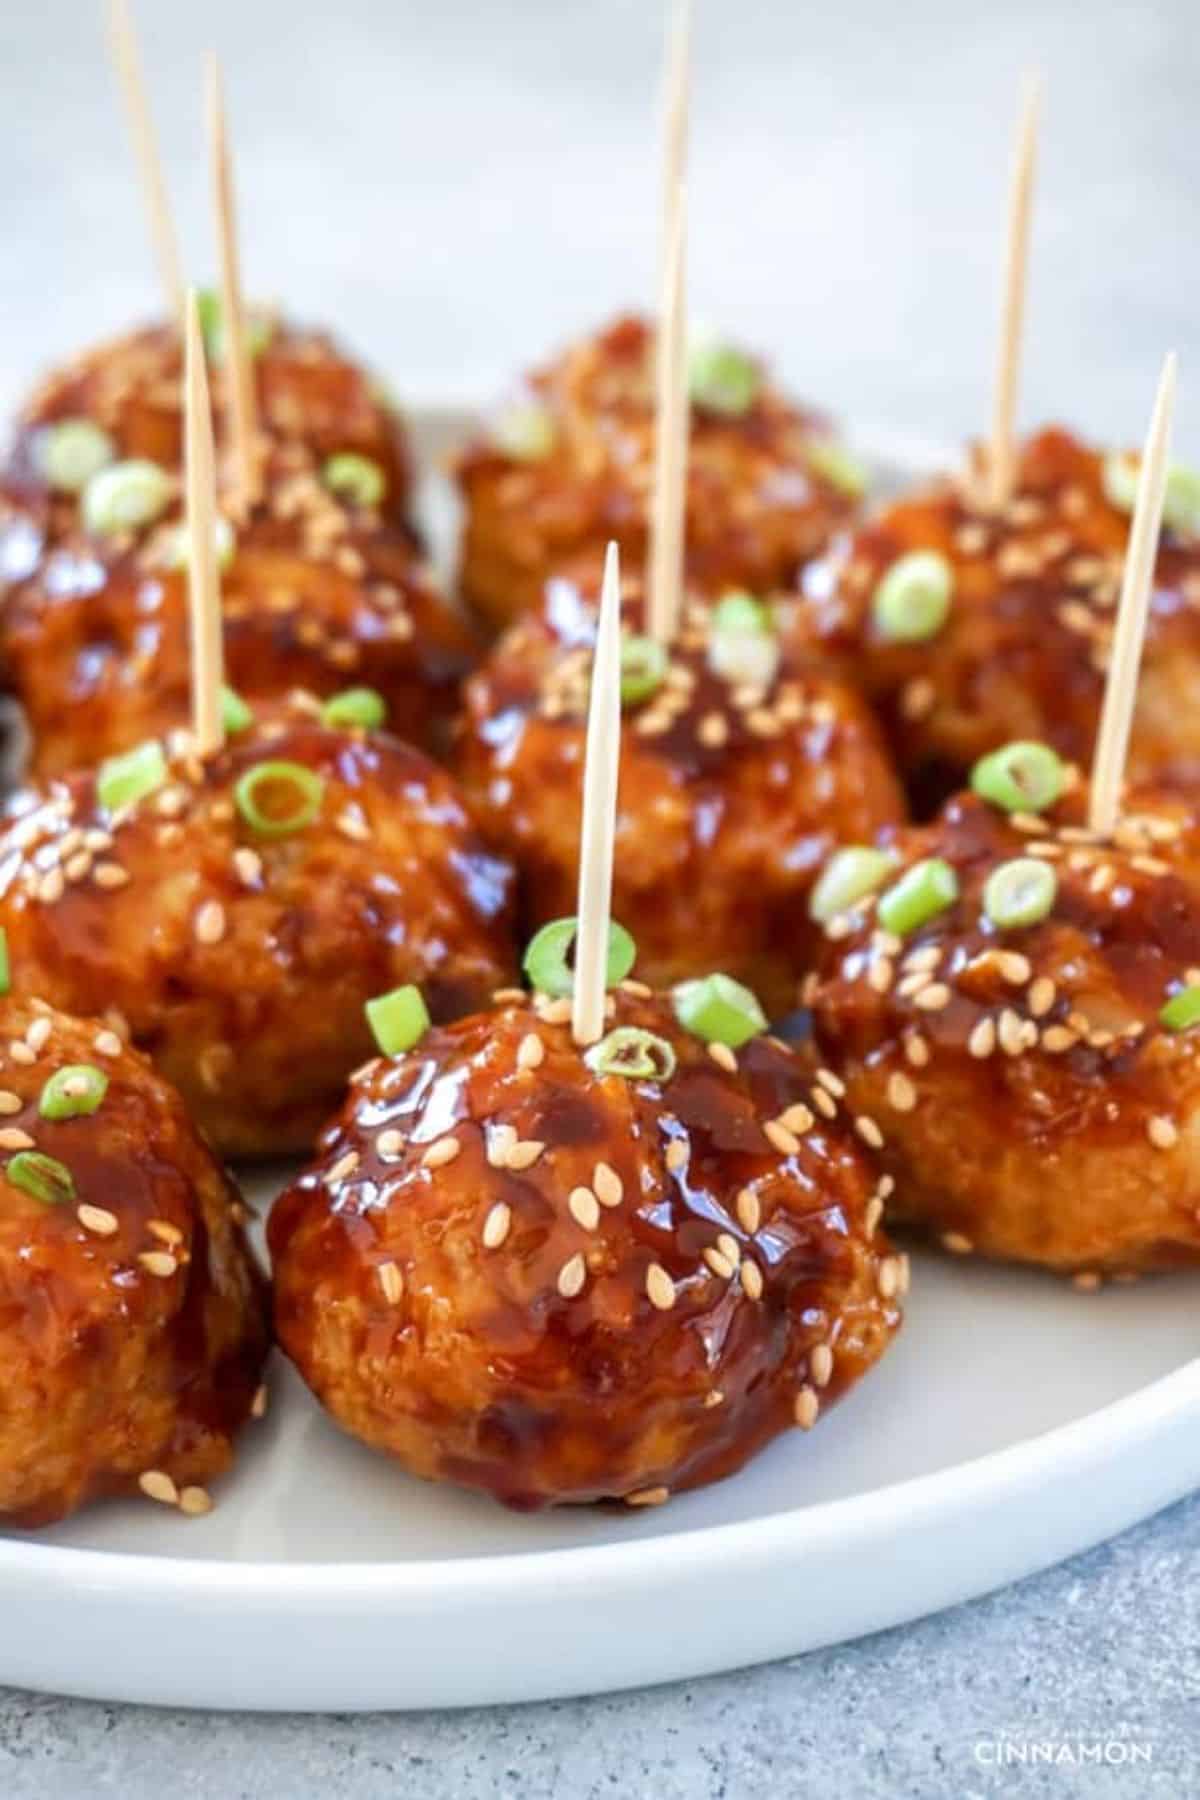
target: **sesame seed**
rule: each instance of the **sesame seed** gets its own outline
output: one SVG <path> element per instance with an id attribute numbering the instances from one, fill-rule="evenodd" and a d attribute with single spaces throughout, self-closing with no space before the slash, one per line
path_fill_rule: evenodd
<path id="1" fill-rule="evenodd" d="M 484 1247 L 490 1249 L 499 1248 L 508 1236 L 511 1223 L 511 1209 L 508 1204 L 502 1201 L 498 1201 L 493 1204 L 485 1218 L 481 1236 Z"/>
<path id="2" fill-rule="evenodd" d="M 179 1495 L 179 1510 L 186 1515 L 195 1517 L 204 1515 L 211 1511 L 214 1503 L 208 1491 L 201 1486 L 191 1485 L 184 1488 Z"/>
<path id="3" fill-rule="evenodd" d="M 949 987 L 940 983 L 935 983 L 924 989 L 914 997 L 914 1004 L 918 1009 L 926 1011 L 939 1011 L 948 1004 L 951 996 Z"/>
<path id="4" fill-rule="evenodd" d="M 884 957 L 872 962 L 867 972 L 867 981 L 872 990 L 881 995 L 888 993 L 894 978 L 894 964 Z"/>
<path id="5" fill-rule="evenodd" d="M 179 1493 L 175 1483 L 168 1473 L 158 1470 L 147 1470 L 138 1477 L 138 1486 L 147 1497 L 162 1504 L 174 1506 L 179 1504 Z"/>
<path id="6" fill-rule="evenodd" d="M 31 1050 L 37 1054 L 43 1049 L 50 1036 L 52 1028 L 51 1019 L 41 1015 L 30 1024 L 25 1034 L 25 1041 Z"/>
<path id="7" fill-rule="evenodd" d="M 1012 985 L 1023 986 L 1031 979 L 1032 969 L 1027 958 L 1019 953 L 1008 951 L 995 952 L 994 960 L 1004 980 Z"/>
<path id="8" fill-rule="evenodd" d="M 1095 1292 L 1099 1290 L 1102 1284 L 1102 1279 L 1099 1273 L 1092 1271 L 1082 1271 L 1077 1273 L 1071 1278 L 1073 1287 L 1080 1292 Z"/>
<path id="9" fill-rule="evenodd" d="M 370 828 L 357 806 L 347 806 L 339 814 L 335 822 L 339 832 L 351 841 L 362 842 L 369 841 L 371 834 Z"/>
<path id="10" fill-rule="evenodd" d="M 1067 1051 L 1079 1040 L 1075 1032 L 1061 1025 L 1052 1025 L 1044 1031 L 1041 1038 L 1042 1047 L 1053 1055 Z"/>
<path id="11" fill-rule="evenodd" d="M 675 1286 L 669 1274 L 658 1262 L 650 1264 L 646 1272 L 645 1285 L 647 1295 L 654 1307 L 664 1311 L 672 1309 L 675 1304 L 676 1296 Z"/>
<path id="12" fill-rule="evenodd" d="M 712 1272 L 720 1278 L 728 1280 L 732 1278 L 736 1267 L 714 1247 L 706 1247 L 702 1253 L 704 1261 Z"/>
<path id="13" fill-rule="evenodd" d="M 36 1062 L 36 1055 L 23 1040 L 13 1040 L 9 1046 L 9 1052 L 11 1059 L 15 1062 L 25 1066 L 31 1065 Z"/>
<path id="14" fill-rule="evenodd" d="M 358 1151 L 351 1150 L 347 1152 L 334 1163 L 328 1171 L 326 1177 L 327 1185 L 334 1186 L 355 1173 L 359 1165 L 360 1159 Z"/>
<path id="15" fill-rule="evenodd" d="M 114 1031 L 100 1031 L 93 1041 L 93 1046 L 97 1053 L 109 1057 L 118 1057 L 122 1052 L 123 1046 L 121 1038 Z"/>
<path id="16" fill-rule="evenodd" d="M 109 862 L 103 862 L 96 865 L 93 871 L 93 881 L 96 886 L 108 890 L 114 890 L 127 884 L 130 879 L 128 872 L 120 865 Z"/>
<path id="17" fill-rule="evenodd" d="M 261 857 L 253 850 L 245 846 L 240 846 L 233 851 L 233 866 L 238 877 L 245 886 L 255 886 L 261 878 L 263 867 Z"/>
<path id="18" fill-rule="evenodd" d="M 809 1356 L 809 1371 L 812 1381 L 819 1387 L 825 1387 L 831 1378 L 833 1367 L 833 1355 L 829 1346 L 823 1343 L 815 1346 Z"/>
<path id="19" fill-rule="evenodd" d="M 666 1502 L 669 1498 L 669 1489 L 664 1486 L 657 1486 L 636 1491 L 625 1496 L 625 1504 L 632 1507 L 658 1506 Z"/>
<path id="20" fill-rule="evenodd" d="M 182 1244 L 184 1240 L 184 1234 L 180 1229 L 168 1221 L 156 1218 L 147 1221 L 147 1230 L 156 1238 L 170 1246 L 176 1247 Z"/>
<path id="21" fill-rule="evenodd" d="M 839 1099 L 845 1096 L 846 1090 L 845 1083 L 830 1069 L 823 1067 L 817 1070 L 815 1079 L 828 1093 Z"/>
<path id="22" fill-rule="evenodd" d="M 1050 978 L 1042 976 L 1034 980 L 1029 989 L 1027 1004 L 1032 1015 L 1037 1018 L 1044 1017 L 1053 1007 L 1057 994 L 1056 984 Z"/>
<path id="23" fill-rule="evenodd" d="M 942 956 L 942 946 L 930 944 L 918 947 L 905 958 L 903 967 L 907 973 L 930 972 L 938 965 Z"/>
<path id="24" fill-rule="evenodd" d="M 179 1266 L 176 1259 L 169 1251 L 150 1251 L 139 1253 L 137 1260 L 146 1271 L 158 1278 L 167 1279 L 175 1274 Z"/>
<path id="25" fill-rule="evenodd" d="M 537 1162 L 544 1152 L 545 1146 L 544 1142 L 539 1140 L 518 1140 L 508 1150 L 504 1166 L 511 1171 L 524 1171 Z"/>
<path id="26" fill-rule="evenodd" d="M 739 1265 L 741 1282 L 744 1291 L 751 1300 L 759 1300 L 762 1296 L 764 1285 L 762 1273 L 757 1263 L 748 1258 L 744 1258 Z"/>
<path id="27" fill-rule="evenodd" d="M 208 901 L 199 909 L 194 922 L 194 934 L 198 942 L 207 945 L 214 945 L 222 939 L 225 933 L 226 921 L 224 909 L 218 901 Z"/>
<path id="28" fill-rule="evenodd" d="M 598 1162 L 593 1172 L 592 1187 L 601 1204 L 609 1208 L 618 1206 L 623 1198 L 623 1184 L 621 1178 L 613 1168 L 605 1162 Z"/>
<path id="29" fill-rule="evenodd" d="M 865 1215 L 865 1230 L 868 1237 L 873 1236 L 882 1219 L 884 1208 L 884 1201 L 876 1194 L 868 1203 Z"/>
<path id="30" fill-rule="evenodd" d="M 461 1149 L 460 1141 L 452 1135 L 433 1142 L 424 1152 L 421 1159 L 422 1166 L 428 1169 L 436 1169 L 447 1165 L 457 1157 Z"/>
<path id="31" fill-rule="evenodd" d="M 493 1003 L 498 1006 L 523 1003 L 528 997 L 524 990 L 516 987 L 506 987 L 493 990 L 491 997 Z"/>
<path id="32" fill-rule="evenodd" d="M 1023 1023 L 1019 1016 L 1009 1008 L 1005 1008 L 1000 1015 L 997 1029 L 999 1044 L 1006 1055 L 1013 1056 L 1020 1054 L 1025 1044 Z"/>
<path id="33" fill-rule="evenodd" d="M 584 1230 L 593 1231 L 598 1227 L 600 1216 L 599 1202 L 590 1188 L 583 1186 L 579 1186 L 571 1190 L 568 1199 L 568 1209 L 575 1220 Z"/>
<path id="34" fill-rule="evenodd" d="M 392 1160 L 403 1152 L 405 1141 L 404 1135 L 398 1130 L 394 1128 L 388 1128 L 381 1132 L 375 1140 L 375 1146 L 378 1153 L 384 1160 Z"/>
<path id="35" fill-rule="evenodd" d="M 572 1002 L 566 998 L 547 999 L 539 994 L 535 1001 L 535 1007 L 539 1018 L 546 1024 L 564 1024 L 570 1020 L 572 1012 Z"/>
<path id="36" fill-rule="evenodd" d="M 388 1260 L 377 1267 L 377 1277 L 384 1296 L 389 1304 L 397 1304 L 402 1298 L 404 1285 L 402 1272 L 394 1261 Z"/>
<path id="37" fill-rule="evenodd" d="M 736 1239 L 729 1232 L 723 1232 L 718 1234 L 716 1242 L 718 1251 L 736 1268 L 739 1264 L 741 1259 L 741 1249 Z"/>
<path id="38" fill-rule="evenodd" d="M 904 1043 L 904 1053 L 911 1066 L 918 1068 L 926 1067 L 929 1063 L 931 1054 L 929 1046 L 919 1033 L 914 1033 L 906 1037 Z"/>
<path id="39" fill-rule="evenodd" d="M 703 1404 L 706 1409 L 710 1409 L 718 1406 L 722 1404 L 724 1399 L 724 1395 L 722 1391 L 718 1389 L 712 1389 L 706 1396 Z"/>
<path id="40" fill-rule="evenodd" d="M 816 1423 L 819 1410 L 818 1396 L 812 1387 L 805 1385 L 797 1393 L 794 1403 L 794 1416 L 796 1424 L 804 1430 L 810 1430 Z"/>
<path id="41" fill-rule="evenodd" d="M 837 1115 L 837 1104 L 833 1097 L 820 1087 L 814 1087 L 811 1091 L 811 1097 L 813 1104 L 826 1119 L 833 1120 Z"/>
<path id="42" fill-rule="evenodd" d="M 517 1053 L 517 1066 L 523 1070 L 533 1070 L 541 1066 L 545 1057 L 545 1047 L 540 1037 L 535 1033 L 530 1032 L 521 1039 Z"/>
<path id="43" fill-rule="evenodd" d="M 251 1403 L 250 1413 L 253 1418 L 260 1419 L 266 1415 L 269 1397 L 268 1390 L 265 1383 L 260 1383 L 256 1390 Z"/>
<path id="44" fill-rule="evenodd" d="M 118 1221 L 115 1215 L 106 1209 L 85 1203 L 78 1206 L 76 1215 L 81 1225 L 87 1230 L 101 1236 L 110 1236 L 118 1230 Z"/>
<path id="45" fill-rule="evenodd" d="M 586 1278 L 586 1264 L 582 1253 L 575 1253 L 560 1269 L 556 1284 L 559 1295 L 568 1299 L 577 1296 L 583 1288 Z"/>
<path id="46" fill-rule="evenodd" d="M 942 1234 L 941 1241 L 943 1247 L 947 1252 L 957 1255 L 966 1255 L 971 1254 L 974 1248 L 972 1240 L 964 1234 L 953 1231 L 949 1231 Z"/>
<path id="47" fill-rule="evenodd" d="M 737 1195 L 735 1207 L 739 1222 L 747 1233 L 752 1235 L 758 1231 L 761 1221 L 761 1206 L 757 1194 L 750 1187 L 744 1187 Z"/>
<path id="48" fill-rule="evenodd" d="M 688 1159 L 688 1145 L 681 1140 L 674 1140 L 668 1145 L 665 1155 L 666 1168 L 671 1172 L 677 1172 L 687 1165 Z"/>
<path id="49" fill-rule="evenodd" d="M 763 1127 L 764 1133 L 771 1145 L 783 1155 L 788 1156 L 796 1155 L 800 1148 L 800 1139 L 778 1119 L 773 1119 L 766 1122 Z"/>
<path id="50" fill-rule="evenodd" d="M 13 1127 L 0 1129 L 0 1149 L 11 1150 L 20 1150 L 32 1148 L 35 1140 L 23 1130 Z"/>
<path id="51" fill-rule="evenodd" d="M 921 969 L 905 975 L 898 984 L 897 993 L 902 998 L 914 998 L 934 983 L 931 971 Z"/>
<path id="52" fill-rule="evenodd" d="M 897 1111 L 908 1112 L 914 1109 L 917 1099 L 917 1091 L 911 1080 L 898 1070 L 890 1076 L 887 1087 L 887 1098 L 890 1105 Z"/>
<path id="53" fill-rule="evenodd" d="M 722 1043 L 712 1042 L 707 1045 L 707 1053 L 716 1064 L 729 1072 L 736 1072 L 738 1066 L 736 1056 L 730 1047 Z"/>
<path id="54" fill-rule="evenodd" d="M 37 891 L 37 897 L 44 905 L 53 905 L 61 898 L 65 887 L 65 882 L 62 870 L 56 867 L 48 871 L 40 880 Z"/>
<path id="55" fill-rule="evenodd" d="M 873 1148 L 878 1149 L 882 1148 L 884 1143 L 884 1136 L 875 1120 L 867 1115 L 861 1115 L 855 1119 L 855 1129 L 864 1142 Z"/>
<path id="56" fill-rule="evenodd" d="M 1151 1117 L 1147 1122 L 1147 1133 L 1150 1143 L 1157 1148 L 1166 1149 L 1174 1147 L 1178 1142 L 1179 1135 L 1177 1127 L 1170 1119 L 1160 1115 Z"/>
<path id="57" fill-rule="evenodd" d="M 7 1090 L 0 1090 L 0 1115 L 12 1115 L 22 1110 L 23 1102 L 17 1094 Z"/>
<path id="58" fill-rule="evenodd" d="M 877 1284 L 880 1295 L 886 1299 L 894 1297 L 899 1290 L 901 1284 L 902 1274 L 899 1257 L 886 1257 L 880 1264 L 877 1275 Z"/>
<path id="59" fill-rule="evenodd" d="M 790 1131 L 801 1135 L 811 1130 L 815 1124 L 814 1114 L 804 1103 L 793 1103 L 779 1115 L 779 1121 Z"/>

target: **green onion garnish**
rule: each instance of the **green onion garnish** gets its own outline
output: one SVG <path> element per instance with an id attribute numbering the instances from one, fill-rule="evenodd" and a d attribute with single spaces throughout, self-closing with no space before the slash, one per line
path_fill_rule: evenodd
<path id="1" fill-rule="evenodd" d="M 895 859 L 887 852 L 863 845 L 856 845 L 837 850 L 825 865 L 811 892 L 809 910 L 812 919 L 822 925 L 847 912 L 860 900 L 879 889 L 895 866 Z"/>
<path id="2" fill-rule="evenodd" d="M 221 685 L 221 701 L 223 725 L 227 735 L 236 735 L 250 727 L 254 719 L 253 710 L 237 691 L 227 685 Z"/>
<path id="3" fill-rule="evenodd" d="M 971 786 L 977 795 L 1008 812 L 1041 813 L 1059 798 L 1065 785 L 1066 771 L 1061 760 L 1050 746 L 1034 741 L 1014 741 L 977 760 L 971 772 Z"/>
<path id="4" fill-rule="evenodd" d="M 0 927 L 0 996 L 6 995 L 10 992 L 11 984 L 11 972 L 7 933 L 6 928 Z"/>
<path id="5" fill-rule="evenodd" d="M 44 427 L 35 440 L 35 460 L 49 486 L 58 492 L 79 493 L 91 479 L 115 460 L 115 448 L 111 438 L 97 424 L 85 419 L 70 419 Z"/>
<path id="6" fill-rule="evenodd" d="M 693 340 L 688 353 L 688 393 L 693 403 L 702 409 L 728 417 L 743 417 L 753 405 L 759 389 L 760 381 L 757 365 L 741 351 L 730 345 L 711 338 Z"/>
<path id="7" fill-rule="evenodd" d="M 386 494 L 387 482 L 385 473 L 378 463 L 356 452 L 343 450 L 329 457 L 324 462 L 321 473 L 323 482 L 328 489 L 353 506 L 365 508 L 376 508 Z"/>
<path id="8" fill-rule="evenodd" d="M 319 814 L 324 792 L 324 779 L 302 764 L 287 760 L 269 760 L 256 765 L 241 776 L 234 789 L 234 799 L 239 812 L 254 831 L 265 837 L 280 837 L 299 831 L 311 823 Z"/>
<path id="9" fill-rule="evenodd" d="M 552 454 L 557 440 L 557 427 L 553 416 L 547 409 L 531 404 L 511 407 L 500 414 L 490 423 L 489 436 L 496 447 L 514 460 L 531 462 L 542 460 Z"/>
<path id="10" fill-rule="evenodd" d="M 839 492 L 851 498 L 859 498 L 867 491 L 868 475 L 864 465 L 841 444 L 831 439 L 815 439 L 805 445 L 805 453 L 807 461 L 816 474 Z"/>
<path id="11" fill-rule="evenodd" d="M 666 647 L 655 639 L 640 635 L 623 635 L 621 643 L 621 700 L 624 705 L 635 705 L 648 698 L 661 686 L 667 670 L 669 661 Z"/>
<path id="12" fill-rule="evenodd" d="M 881 896 L 875 912 L 880 926 L 887 932 L 903 937 L 952 906 L 958 897 L 959 885 L 954 869 L 941 858 L 927 858 L 912 866 Z"/>
<path id="13" fill-rule="evenodd" d="M 129 751 L 106 759 L 98 768 L 96 793 L 101 806 L 110 813 L 119 812 L 136 803 L 166 783 L 169 773 L 167 761 L 161 746 L 156 740 L 150 740 Z"/>
<path id="14" fill-rule="evenodd" d="M 413 985 L 404 985 L 366 1002 L 365 1012 L 379 1050 L 386 1056 L 398 1055 L 414 1047 L 430 1027 L 431 1020 L 420 989 Z"/>
<path id="15" fill-rule="evenodd" d="M 224 359 L 224 330 L 220 295 L 215 290 L 205 289 L 197 293 L 199 321 L 208 359 L 217 364 Z M 270 315 L 259 308 L 251 307 L 246 309 L 244 326 L 247 348 L 250 355 L 257 358 L 268 345 L 274 334 L 274 326 Z"/>
<path id="16" fill-rule="evenodd" d="M 677 1061 L 674 1049 L 668 1041 L 650 1031 L 635 1027 L 618 1027 L 609 1033 L 585 1053 L 585 1062 L 600 1076 L 615 1075 L 627 1079 L 650 1079 L 665 1083 L 675 1072 Z"/>
<path id="17" fill-rule="evenodd" d="M 1007 861 L 997 866 L 988 877 L 983 894 L 983 906 L 986 917 L 999 928 L 1015 928 L 1034 924 L 1045 918 L 1052 909 L 1057 891 L 1057 877 L 1052 865 L 1029 856 Z"/>
<path id="18" fill-rule="evenodd" d="M 43 1204 L 54 1205 L 71 1201 L 75 1196 L 75 1184 L 70 1171 L 59 1161 L 41 1152 L 29 1150 L 14 1155 L 3 1168 L 9 1182 Z"/>
<path id="19" fill-rule="evenodd" d="M 328 725 L 336 727 L 374 729 L 383 726 L 387 716 L 386 702 L 377 690 L 365 686 L 343 690 L 326 701 L 321 710 L 322 719 Z"/>
<path id="20" fill-rule="evenodd" d="M 880 637 L 888 641 L 919 642 L 933 637 L 941 628 L 949 614 L 954 582 L 952 567 L 943 556 L 933 551 L 915 551 L 900 557 L 887 570 L 875 588 L 872 603 L 872 617 Z"/>
<path id="21" fill-rule="evenodd" d="M 95 1113 L 101 1104 L 108 1086 L 108 1078 L 103 1071 L 92 1065 L 66 1065 L 54 1073 L 46 1083 L 39 1099 L 39 1113 L 44 1119 L 61 1120 Z"/>
<path id="22" fill-rule="evenodd" d="M 1178 1031 L 1186 1030 L 1200 1021 L 1200 985 L 1185 987 L 1169 999 L 1159 1011 L 1159 1021 L 1167 1030 Z"/>
<path id="23" fill-rule="evenodd" d="M 755 633 L 770 634 L 773 630 L 771 615 L 766 605 L 748 593 L 739 590 L 725 594 L 712 610 L 711 629 L 715 632 Z"/>
<path id="24" fill-rule="evenodd" d="M 673 999 L 677 1018 L 687 1031 L 707 1042 L 719 1042 L 735 1050 L 751 1038 L 767 1029 L 768 1021 L 757 998 L 750 989 L 722 973 L 714 973 L 707 977 L 683 982 L 674 988 Z"/>
<path id="25" fill-rule="evenodd" d="M 102 536 L 117 535 L 147 526 L 160 517 L 170 503 L 173 487 L 172 480 L 163 468 L 148 459 L 136 458 L 112 464 L 91 476 L 83 490 L 81 508 L 84 526 L 91 533 Z"/>
<path id="26" fill-rule="evenodd" d="M 713 610 L 710 623 L 707 659 L 710 669 L 727 682 L 766 688 L 774 678 L 781 658 L 771 614 L 766 606 L 747 593 L 736 592 L 725 595 Z"/>
<path id="27" fill-rule="evenodd" d="M 573 916 L 550 922 L 541 928 L 529 942 L 523 960 L 523 967 L 533 989 L 553 997 L 562 997 L 572 994 L 574 986 L 574 972 L 567 959 L 577 933 L 577 919 Z M 629 932 L 613 919 L 609 926 L 606 968 L 606 986 L 612 987 L 628 975 L 636 959 L 636 944 Z"/>

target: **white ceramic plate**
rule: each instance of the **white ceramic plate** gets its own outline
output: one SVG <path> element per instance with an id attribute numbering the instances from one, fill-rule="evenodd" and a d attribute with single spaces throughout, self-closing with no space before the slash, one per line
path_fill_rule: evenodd
<path id="1" fill-rule="evenodd" d="M 420 1484 L 336 1432 L 288 1370 L 274 1368 L 269 1417 L 251 1428 L 213 1514 L 193 1521 L 141 1501 L 98 1507 L 38 1536 L 0 1536 L 0 1682 L 109 1699 L 224 1708 L 335 1710 L 445 1706 L 557 1697 L 702 1674 L 793 1653 L 898 1623 L 990 1590 L 1102 1540 L 1200 1484 L 1200 1313 L 1195 1282 L 1180 1276 L 1082 1296 L 1052 1279 L 918 1256 L 906 1327 L 882 1366 L 813 1432 L 780 1440 L 738 1477 L 650 1512 L 575 1510 L 536 1517 L 509 1514 L 485 1499 Z M 864 438 L 884 474 L 927 464 L 925 453 Z M 423 449 L 436 452 L 461 421 L 432 411 L 423 421 Z M 430 516 L 443 545 L 449 505 L 433 483 Z M 258 1181 L 252 1191 L 263 1206 L 279 1183 Z"/>

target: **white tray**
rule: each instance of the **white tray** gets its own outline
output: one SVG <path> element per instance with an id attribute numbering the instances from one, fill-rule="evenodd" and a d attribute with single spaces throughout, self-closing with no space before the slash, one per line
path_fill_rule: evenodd
<path id="1" fill-rule="evenodd" d="M 738 1477 L 649 1513 L 578 1509 L 534 1517 L 510 1514 L 484 1499 L 416 1482 L 338 1433 L 287 1370 L 273 1367 L 271 1413 L 251 1430 L 212 1515 L 192 1521 L 143 1501 L 96 1507 L 46 1533 L 0 1536 L 0 1683 L 110 1699 L 206 1707 L 319 1711 L 464 1705 L 601 1691 L 722 1670 L 852 1637 L 976 1596 L 1098 1542 L 1200 1485 L 1200 1312 L 1195 1281 L 1179 1276 L 1083 1296 L 1048 1278 L 918 1256 L 905 1331 L 882 1365 L 812 1433 L 782 1439 Z M 927 453 L 863 437 L 885 477 L 927 466 Z M 440 449 L 461 420 L 432 410 L 422 417 L 422 452 Z M 442 548 L 452 509 L 436 481 L 427 495 Z M 251 1191 L 263 1206 L 279 1183 L 257 1181 Z"/>

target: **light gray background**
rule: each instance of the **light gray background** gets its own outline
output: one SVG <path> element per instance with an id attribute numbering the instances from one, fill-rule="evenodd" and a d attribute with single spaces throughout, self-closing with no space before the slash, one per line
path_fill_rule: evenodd
<path id="1" fill-rule="evenodd" d="M 765 0 L 698 0 L 691 231 L 693 310 L 769 351 L 791 385 L 844 416 L 951 440 L 982 426 L 990 377 L 1008 150 L 1020 70 L 1037 63 L 1048 77 L 1023 409 L 1027 421 L 1061 416 L 1103 438 L 1139 439 L 1163 350 L 1182 353 L 1180 447 L 1200 451 L 1200 33 L 1195 0 L 908 0 L 842 0 L 831 8 Z M 209 0 L 197 7 L 141 0 L 139 13 L 189 269 L 208 280 L 213 262 L 200 138 L 199 51 L 222 51 L 237 149 L 248 285 L 340 330 L 413 398 L 489 396 L 522 365 L 622 304 L 648 302 L 654 259 L 660 7 L 637 0 L 390 0 Z M 445 1717 L 222 1721 L 9 1695 L 0 1702 L 0 1794 L 7 1800 L 178 1795 L 260 1800 L 382 1796 L 740 1797 L 744 1795 L 927 1796 L 1194 1793 L 1200 1790 L 1200 1503 L 1192 1502 L 1066 1568 L 939 1620 L 775 1668 L 638 1696 Z M 11 406 L 40 365 L 155 308 L 153 277 L 93 0 L 0 0 L 0 403 Z M 1004 1728 L 1033 1736 L 1126 1734 L 1153 1744 L 1150 1769 L 987 1771 L 972 1745 Z"/>

